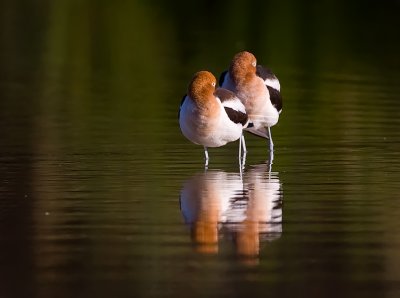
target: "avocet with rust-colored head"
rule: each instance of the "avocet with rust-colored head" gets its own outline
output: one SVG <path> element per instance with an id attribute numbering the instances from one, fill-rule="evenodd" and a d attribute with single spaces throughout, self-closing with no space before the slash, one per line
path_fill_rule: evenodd
<path id="1" fill-rule="evenodd" d="M 208 154 L 207 147 L 219 147 L 231 142 L 235 141 L 241 138 L 243 128 L 247 127 L 248 123 L 248 119 L 244 106 L 237 96 L 231 91 L 221 88 L 216 88 L 216 79 L 213 74 L 207 71 L 199 71 L 193 77 L 188 87 L 188 91 L 182 100 L 179 112 L 179 123 L 183 135 L 193 143 L 204 146 L 205 156 L 205 165 L 208 166 Z M 241 144 L 239 144 L 239 159 L 241 154 Z"/>
<path id="2" fill-rule="evenodd" d="M 282 98 L 280 92 L 280 84 L 278 79 L 270 69 L 257 64 L 257 60 L 253 54 L 246 51 L 235 54 L 228 71 L 223 72 L 220 77 L 220 85 L 224 88 L 228 89 L 235 93 L 240 99 L 244 105 L 250 121 L 253 124 L 244 130 L 246 130 L 256 135 L 269 139 L 269 146 L 271 153 L 273 150 L 273 144 L 271 132 L 271 127 L 277 124 L 282 108 Z"/>

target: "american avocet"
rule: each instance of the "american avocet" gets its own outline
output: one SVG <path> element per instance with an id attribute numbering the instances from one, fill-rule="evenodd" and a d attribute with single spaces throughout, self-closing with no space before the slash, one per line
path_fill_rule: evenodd
<path id="1" fill-rule="evenodd" d="M 278 122 L 280 114 L 282 110 L 282 99 L 280 93 L 280 82 L 270 69 L 257 64 L 255 56 L 251 52 L 243 51 L 235 55 L 231 63 L 229 70 L 222 73 L 220 77 L 220 86 L 232 91 L 240 98 L 246 109 L 250 122 L 254 125 L 244 129 L 256 135 L 269 139 L 269 147 L 272 155 L 273 149 L 273 142 L 270 128 Z M 244 136 L 242 136 L 243 145 L 245 150 Z"/>
<path id="2" fill-rule="evenodd" d="M 188 93 L 183 97 L 179 112 L 179 122 L 181 130 L 184 136 L 194 143 L 204 146 L 205 156 L 205 166 L 207 166 L 209 158 L 208 154 L 207 147 L 219 147 L 224 145 L 229 142 L 235 141 L 241 138 L 243 128 L 247 127 L 248 119 L 244 106 L 234 93 L 228 90 L 221 88 L 216 88 L 216 79 L 214 75 L 207 71 L 200 71 L 195 74 L 188 87 Z M 241 154 L 241 144 L 239 144 L 239 159 Z"/>

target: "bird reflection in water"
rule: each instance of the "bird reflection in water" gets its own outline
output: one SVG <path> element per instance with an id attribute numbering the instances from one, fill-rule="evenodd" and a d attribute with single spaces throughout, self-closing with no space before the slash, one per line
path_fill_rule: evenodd
<path id="1" fill-rule="evenodd" d="M 192 240 L 197 251 L 210 254 L 219 252 L 219 239 L 223 234 L 231 237 L 235 245 L 237 255 L 246 259 L 250 258 L 257 259 L 259 253 L 260 241 L 271 241 L 280 237 L 282 230 L 282 195 L 281 184 L 277 173 L 269 172 L 269 164 L 261 164 L 255 166 L 251 166 L 242 173 L 229 173 L 222 171 L 208 171 L 194 175 L 185 182 L 181 191 L 180 198 L 181 211 L 186 222 L 190 227 Z"/>

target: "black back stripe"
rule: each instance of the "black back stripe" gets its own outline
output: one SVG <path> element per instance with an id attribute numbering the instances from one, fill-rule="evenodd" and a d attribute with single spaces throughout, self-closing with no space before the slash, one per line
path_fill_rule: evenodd
<path id="1" fill-rule="evenodd" d="M 248 117 L 247 114 L 240 112 L 228 107 L 224 107 L 225 110 L 227 114 L 231 121 L 238 124 L 239 123 L 240 123 L 244 126 L 247 122 L 248 121 Z"/>
<path id="2" fill-rule="evenodd" d="M 223 88 L 217 88 L 214 93 L 215 96 L 219 98 L 221 102 L 222 102 L 234 99 L 236 98 L 236 96 L 233 92 Z"/>
<path id="3" fill-rule="evenodd" d="M 178 113 L 178 120 L 180 117 L 180 111 L 183 104 L 187 95 L 185 94 L 182 98 L 180 105 L 180 107 Z"/>
<path id="4" fill-rule="evenodd" d="M 222 86 L 225 80 L 225 78 L 228 72 L 226 69 L 224 72 L 222 72 L 219 78 L 219 86 Z"/>
<path id="5" fill-rule="evenodd" d="M 257 65 L 256 70 L 256 75 L 262 78 L 264 81 L 268 79 L 272 80 L 277 78 L 276 77 L 275 74 L 268 68 L 261 65 Z"/>
<path id="6" fill-rule="evenodd" d="M 282 98 L 280 92 L 274 88 L 269 86 L 265 86 L 268 88 L 270 96 L 270 100 L 272 104 L 277 110 L 279 113 L 282 109 Z"/>

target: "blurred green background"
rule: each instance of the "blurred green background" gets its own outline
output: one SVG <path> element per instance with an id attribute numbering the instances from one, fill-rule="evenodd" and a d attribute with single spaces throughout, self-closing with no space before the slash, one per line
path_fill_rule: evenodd
<path id="1" fill-rule="evenodd" d="M 235 52 L 245 49 L 255 52 L 259 62 L 271 66 L 282 82 L 286 109 L 313 106 L 316 110 L 311 117 L 320 117 L 324 110 L 324 92 L 342 94 L 334 98 L 344 104 L 357 100 L 345 90 L 324 90 L 324 81 L 332 78 L 349 82 L 353 81 L 376 85 L 397 85 L 399 70 L 399 1 L 386 1 L 382 3 L 375 1 L 282 1 L 176 1 L 82 1 L 2 1 L 0 5 L 0 75 L 1 79 L 0 134 L 3 143 L 29 148 L 37 142 L 37 137 L 47 138 L 45 130 L 54 137 L 70 137 L 71 141 L 90 142 L 93 127 L 99 119 L 94 114 L 100 109 L 102 116 L 111 119 L 108 124 L 113 126 L 111 138 L 123 139 L 133 131 L 145 127 L 155 131 L 161 123 L 148 120 L 152 118 L 160 119 L 162 125 L 171 125 L 171 119 L 165 116 L 166 110 L 176 109 L 193 73 L 201 69 L 209 69 L 217 75 L 226 68 Z M 289 92 L 293 86 L 305 90 L 312 86 L 313 93 L 294 95 Z M 48 125 L 55 118 L 63 120 L 59 130 Z M 285 131 L 292 128 L 288 121 L 284 121 Z M 143 142 L 152 135 L 142 134 Z M 8 129 L 15 122 L 18 130 Z M 52 144 L 56 140 L 47 140 Z"/>

